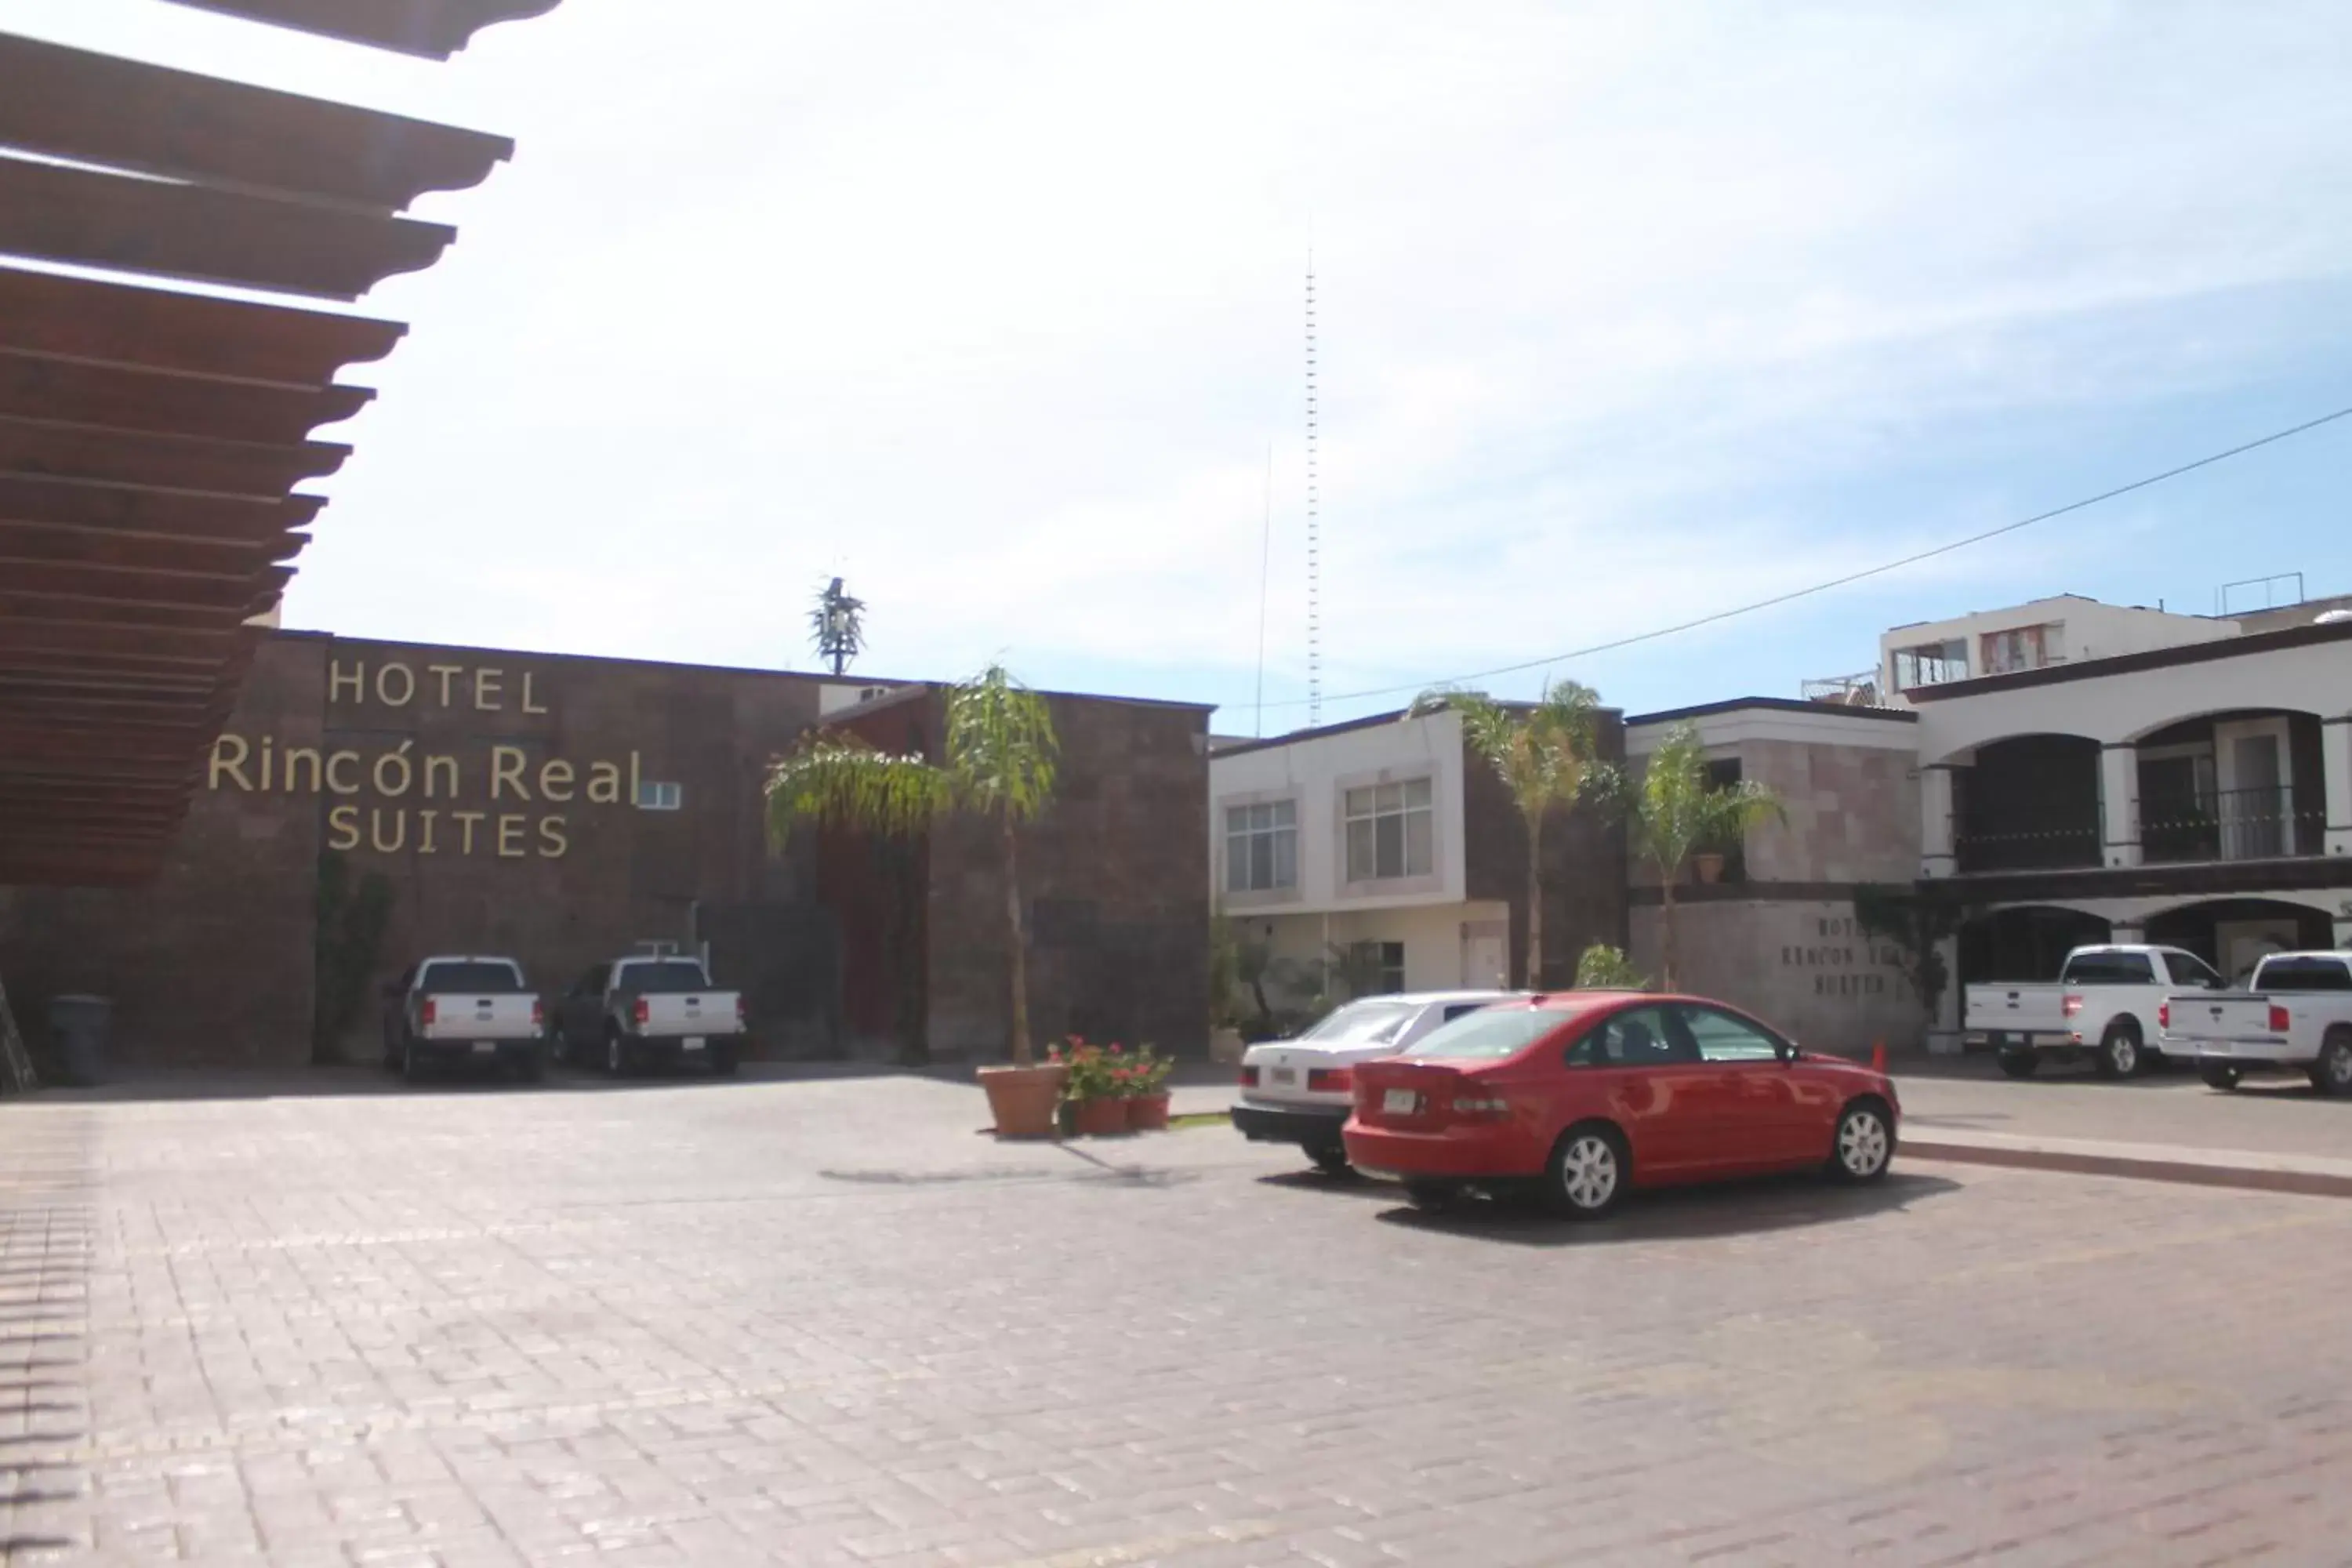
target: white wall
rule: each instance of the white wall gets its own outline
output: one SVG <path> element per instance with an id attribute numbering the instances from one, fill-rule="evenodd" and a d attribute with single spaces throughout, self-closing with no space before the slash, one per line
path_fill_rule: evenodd
<path id="1" fill-rule="evenodd" d="M 1343 946 L 1359 942 L 1397 942 L 1404 946 L 1406 990 L 1440 992 L 1466 986 L 1507 985 L 1507 904 L 1473 902 L 1307 913 L 1260 910 L 1233 915 L 1234 924 L 1244 935 L 1267 941 L 1275 955 L 1304 969 L 1320 961 L 1329 944 Z M 1505 977 L 1465 976 L 1465 926 L 1503 925 Z M 1278 995 L 1271 998 L 1278 1005 L 1301 999 Z"/>
<path id="2" fill-rule="evenodd" d="M 1970 677 L 1984 675 L 1980 637 L 1986 634 L 2054 623 L 2063 626 L 2063 662 L 2070 664 L 2165 647 L 2189 645 L 2236 636 L 2241 629 L 2237 621 L 2178 614 L 2142 607 L 2110 605 L 2087 598 L 2062 595 L 2011 607 L 1890 629 L 1879 638 L 1879 676 L 1883 690 L 1896 694 L 1895 650 L 1957 639 L 1966 642 Z"/>
<path id="3" fill-rule="evenodd" d="M 1211 860 L 1209 870 L 1213 900 L 1235 918 L 1253 912 L 1313 912 L 1457 903 L 1466 896 L 1463 832 L 1463 744 L 1459 714 L 1447 710 L 1419 717 L 1327 731 L 1286 743 L 1213 755 L 1210 760 Z M 1420 777 L 1432 779 L 1433 838 L 1431 876 L 1388 888 L 1350 889 L 1344 885 L 1343 790 L 1376 782 L 1399 782 Z M 1299 886 L 1274 893 L 1230 894 L 1224 890 L 1226 807 L 1285 798 L 1297 803 Z"/>
<path id="4" fill-rule="evenodd" d="M 2176 721 L 2233 710 L 2293 710 L 2334 719 L 2352 712 L 2352 640 L 2219 655 L 2198 662 L 1999 689 L 1969 695 L 1938 697 L 1917 704 L 1919 755 L 1923 764 L 1968 760 L 1964 754 L 1990 741 L 2040 732 L 2075 735 L 2112 744 L 2132 742 Z"/>

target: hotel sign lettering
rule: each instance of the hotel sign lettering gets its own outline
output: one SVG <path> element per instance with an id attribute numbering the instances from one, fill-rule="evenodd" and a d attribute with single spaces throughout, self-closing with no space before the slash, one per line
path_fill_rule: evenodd
<path id="1" fill-rule="evenodd" d="M 557 859 L 570 849 L 570 813 L 583 806 L 633 806 L 637 798 L 642 760 L 635 750 L 624 761 L 543 758 L 536 761 L 519 744 L 492 742 L 485 756 L 420 751 L 415 738 L 369 748 L 280 744 L 273 734 L 252 739 L 231 731 L 215 741 L 208 769 L 208 788 L 254 794 L 304 794 L 335 799 L 327 813 L 327 847 L 340 850 Z M 544 714 L 534 673 L 455 665 L 352 664 L 334 659 L 330 666 L 330 702 L 403 710 L 414 707 Z"/>

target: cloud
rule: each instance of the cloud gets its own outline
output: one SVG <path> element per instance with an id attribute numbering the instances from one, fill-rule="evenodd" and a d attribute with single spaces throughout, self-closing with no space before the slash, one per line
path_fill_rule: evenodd
<path id="1" fill-rule="evenodd" d="M 253 29 L 202 16 L 141 37 L 178 61 L 512 132 L 521 150 L 484 188 L 432 200 L 462 236 L 442 265 L 366 302 L 416 324 L 390 363 L 289 605 L 292 620 L 352 631 L 732 662 L 803 661 L 803 601 L 836 570 L 871 604 L 876 668 L 954 672 L 1002 653 L 1054 685 L 1142 671 L 1160 692 L 1244 693 L 1256 660 L 1267 450 L 1275 470 L 1268 687 L 1295 695 L 1304 679 L 1301 276 L 1312 244 L 1322 306 L 1325 684 L 1332 691 L 1513 661 L 1796 586 L 2070 498 L 2084 432 L 2189 400 L 2229 401 L 2316 348 L 2264 291 L 2343 286 L 2352 18 L 2326 5 L 2151 12 L 2097 4 L 1964 6 L 1482 5 L 1476 21 L 1402 0 L 1100 7 L 1068 4 L 575 4 L 490 33 L 448 68 L 385 67 L 310 41 L 233 50 Z M 1974 590 L 2090 563 L 2072 531 L 1916 570 L 1904 583 Z M 133 0 L 0 0 L 0 22 L 129 37 Z"/>

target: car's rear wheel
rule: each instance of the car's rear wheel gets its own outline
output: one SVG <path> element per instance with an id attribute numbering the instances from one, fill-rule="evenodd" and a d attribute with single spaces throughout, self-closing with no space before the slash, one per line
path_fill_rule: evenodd
<path id="1" fill-rule="evenodd" d="M 1875 1098 L 1864 1097 L 1849 1103 L 1838 1117 L 1829 1172 L 1835 1179 L 1855 1184 L 1877 1181 L 1885 1176 L 1890 1165 L 1895 1144 L 1894 1126 L 1888 1108 Z"/>
<path id="2" fill-rule="evenodd" d="M 2114 1079 L 2128 1079 L 2140 1074 L 2147 1058 L 2137 1025 L 2128 1019 L 2119 1019 L 2111 1023 L 2103 1033 L 2095 1059 L 2096 1069 L 2100 1077 Z"/>
<path id="3" fill-rule="evenodd" d="M 1402 1184 L 1406 1198 L 1416 1210 L 1426 1213 L 1441 1213 L 1454 1208 L 1461 1197 L 1461 1188 L 1453 1183 L 1409 1180 Z"/>
<path id="4" fill-rule="evenodd" d="M 2214 1064 L 2199 1066 L 2199 1077 L 2208 1087 L 2220 1090 L 2235 1090 L 2239 1086 L 2242 1076 L 2239 1069 L 2231 1066 Z"/>
<path id="5" fill-rule="evenodd" d="M 2320 1093 L 2333 1097 L 2352 1096 L 2352 1028 L 2339 1026 L 2329 1030 L 2324 1037 L 2320 1053 L 2310 1071 L 2311 1082 Z"/>
<path id="6" fill-rule="evenodd" d="M 1344 1147 L 1326 1146 L 1307 1149 L 1307 1153 L 1317 1169 L 1326 1174 L 1336 1176 L 1348 1173 L 1351 1167 Z"/>
<path id="7" fill-rule="evenodd" d="M 1602 1123 L 1588 1123 L 1570 1128 L 1558 1141 L 1547 1166 L 1544 1199 L 1552 1211 L 1572 1218 L 1593 1219 L 1608 1214 L 1622 1202 L 1630 1182 L 1631 1159 L 1622 1136 L 1613 1128 Z"/>
<path id="8" fill-rule="evenodd" d="M 2000 1072 L 2011 1079 L 2021 1079 L 2034 1077 L 2040 1064 L 2038 1055 L 2031 1050 L 2001 1049 L 1995 1054 Z"/>

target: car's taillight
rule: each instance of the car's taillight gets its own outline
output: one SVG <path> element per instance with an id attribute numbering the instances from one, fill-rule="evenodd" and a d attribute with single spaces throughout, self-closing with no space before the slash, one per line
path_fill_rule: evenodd
<path id="1" fill-rule="evenodd" d="M 422 1000 L 420 1007 L 420 1026 L 428 1028 L 434 1026 L 437 1020 L 437 1004 L 435 998 L 427 997 Z"/>
<path id="2" fill-rule="evenodd" d="M 531 1021 L 534 1028 L 544 1027 L 545 1015 L 543 1001 L 534 996 L 531 1005 Z"/>
<path id="3" fill-rule="evenodd" d="M 2270 1006 L 2268 1013 L 2268 1027 L 2271 1032 L 2283 1034 L 2288 1031 L 2291 1026 L 2291 1016 L 2288 1007 L 2274 1004 Z"/>
<path id="4" fill-rule="evenodd" d="M 2168 1030 L 2170 1023 L 2170 1012 L 2168 1001 L 2159 1005 L 2158 1012 L 2158 1020 L 2160 1029 Z"/>
<path id="5" fill-rule="evenodd" d="M 1509 1109 L 1507 1100 L 1497 1095 L 1458 1097 L 1452 1100 L 1451 1109 L 1456 1116 L 1479 1119 L 1493 1119 L 1507 1116 Z"/>
<path id="6" fill-rule="evenodd" d="M 641 1029 L 650 1025 L 650 1006 L 648 999 L 641 996 L 635 999 L 633 1005 L 633 1019 L 635 1026 Z"/>
<path id="7" fill-rule="evenodd" d="M 1307 1088 L 1313 1092 L 1349 1092 L 1353 1086 L 1352 1069 L 1344 1067 L 1335 1068 L 1309 1069 Z"/>
<path id="8" fill-rule="evenodd" d="M 1256 1087 L 1260 1080 L 1260 1069 L 1255 1066 L 1244 1066 L 1240 1068 L 1239 1082 L 1243 1088 Z"/>
<path id="9" fill-rule="evenodd" d="M 2062 1016 L 2069 1018 L 2073 1018 L 2081 1013 L 2084 1002 L 2080 994 L 2071 994 L 2063 997 L 2062 1004 Z"/>

